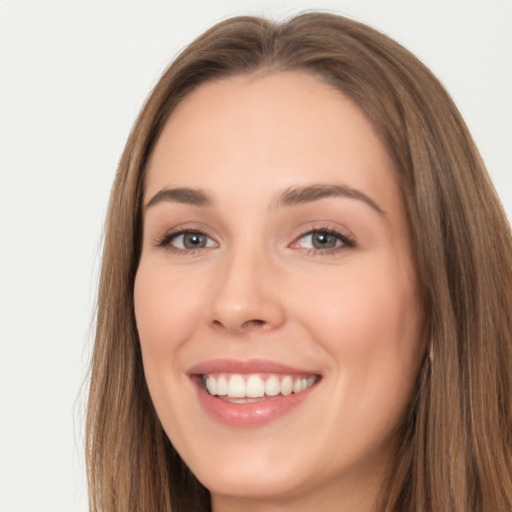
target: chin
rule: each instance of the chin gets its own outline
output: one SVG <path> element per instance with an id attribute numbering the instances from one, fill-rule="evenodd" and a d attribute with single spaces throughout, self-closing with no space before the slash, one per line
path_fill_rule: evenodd
<path id="1" fill-rule="evenodd" d="M 300 493 L 300 490 L 307 486 L 307 478 L 300 476 L 285 468 L 270 468 L 239 463 L 212 469 L 205 468 L 197 472 L 196 476 L 203 485 L 209 490 L 211 494 L 256 500 L 291 498 Z"/>

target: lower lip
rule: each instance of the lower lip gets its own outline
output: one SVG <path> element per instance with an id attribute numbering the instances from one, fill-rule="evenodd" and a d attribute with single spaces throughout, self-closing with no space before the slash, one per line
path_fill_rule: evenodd
<path id="1" fill-rule="evenodd" d="M 285 396 L 279 396 L 255 402 L 241 403 L 232 403 L 212 396 L 198 385 L 196 385 L 199 401 L 208 414 L 216 420 L 227 425 L 239 427 L 256 427 L 270 422 L 282 416 L 300 404 L 309 396 L 312 389 L 316 387 L 316 384 L 311 387 L 298 393 Z"/>

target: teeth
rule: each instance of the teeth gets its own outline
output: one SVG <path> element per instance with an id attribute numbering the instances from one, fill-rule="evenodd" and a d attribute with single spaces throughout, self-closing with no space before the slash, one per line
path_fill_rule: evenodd
<path id="1" fill-rule="evenodd" d="M 281 384 L 281 393 L 286 396 L 292 394 L 293 388 L 293 380 L 291 376 L 287 376 L 282 379 Z"/>
<path id="2" fill-rule="evenodd" d="M 242 376 L 234 374 L 230 377 L 228 385 L 227 394 L 230 397 L 242 398 L 246 396 L 245 382 Z"/>
<path id="3" fill-rule="evenodd" d="M 240 374 L 232 374 L 230 375 L 204 375 L 203 380 L 206 388 L 210 395 L 225 396 L 233 398 L 260 398 L 266 396 L 276 396 L 280 394 L 286 396 L 294 393 L 298 393 L 312 386 L 316 380 L 316 376 L 304 377 L 293 377 L 289 375 L 269 375 L 266 380 L 256 373 L 245 377 Z"/>
<path id="4" fill-rule="evenodd" d="M 246 396 L 253 398 L 263 397 L 265 394 L 265 384 L 259 376 L 255 375 L 251 375 L 248 379 L 246 383 Z"/>
<path id="5" fill-rule="evenodd" d="M 265 384 L 265 394 L 268 396 L 275 396 L 279 394 L 280 392 L 280 383 L 278 378 L 274 374 L 267 379 L 267 380 Z"/>
<path id="6" fill-rule="evenodd" d="M 223 396 L 227 395 L 228 391 L 228 385 L 226 377 L 222 376 L 221 375 L 217 381 L 217 387 L 216 391 L 218 396 Z"/>
<path id="7" fill-rule="evenodd" d="M 211 395 L 217 395 L 217 383 L 216 379 L 211 376 L 207 376 L 209 377 L 206 380 L 206 387 L 208 391 Z"/>

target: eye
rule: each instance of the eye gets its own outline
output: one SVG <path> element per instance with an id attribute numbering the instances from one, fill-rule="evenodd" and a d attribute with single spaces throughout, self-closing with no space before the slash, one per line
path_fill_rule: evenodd
<path id="1" fill-rule="evenodd" d="M 158 243 L 158 246 L 177 252 L 187 252 L 205 248 L 217 247 L 217 243 L 203 232 L 195 231 L 181 231 L 177 232 L 166 234 Z"/>
<path id="2" fill-rule="evenodd" d="M 325 253 L 335 252 L 340 249 L 355 247 L 355 242 L 347 236 L 335 230 L 328 228 L 330 229 L 320 229 L 312 230 L 304 234 L 293 243 L 292 247 L 304 249 L 310 252 L 316 253 L 320 252 Z"/>
<path id="3" fill-rule="evenodd" d="M 316 231 L 303 236 L 300 240 L 302 241 L 301 246 L 305 248 L 324 249 L 330 249 L 338 246 L 342 244 L 342 241 L 335 235 L 326 232 Z"/>
<path id="4" fill-rule="evenodd" d="M 170 242 L 174 247 L 181 249 L 194 249 L 206 247 L 211 247 L 215 245 L 212 240 L 203 233 L 193 232 L 186 232 L 174 236 Z"/>

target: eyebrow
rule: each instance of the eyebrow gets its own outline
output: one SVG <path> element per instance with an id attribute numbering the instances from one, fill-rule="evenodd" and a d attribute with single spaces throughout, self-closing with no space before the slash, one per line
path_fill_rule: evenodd
<path id="1" fill-rule="evenodd" d="M 213 204 L 211 197 L 205 192 L 199 189 L 186 188 L 165 188 L 156 193 L 146 204 L 146 208 L 152 207 L 161 202 L 173 202 L 201 207 L 207 207 Z"/>
<path id="2" fill-rule="evenodd" d="M 342 185 L 314 184 L 301 187 L 291 187 L 285 190 L 278 198 L 275 204 L 276 207 L 288 207 L 311 202 L 330 197 L 342 197 L 359 200 L 367 204 L 381 216 L 386 216 L 385 212 L 378 205 L 375 201 L 361 191 Z M 200 189 L 184 187 L 178 188 L 165 188 L 156 193 L 148 202 L 145 207 L 150 208 L 162 202 L 172 202 L 201 207 L 207 207 L 212 206 L 214 202 L 210 195 Z"/>
<path id="3" fill-rule="evenodd" d="M 342 197 L 359 200 L 367 204 L 381 216 L 386 216 L 385 211 L 371 198 L 359 190 L 342 185 L 332 184 L 333 185 L 317 184 L 301 187 L 290 187 L 281 194 L 276 203 L 277 207 L 290 206 L 311 202 L 325 198 L 332 197 Z"/>

